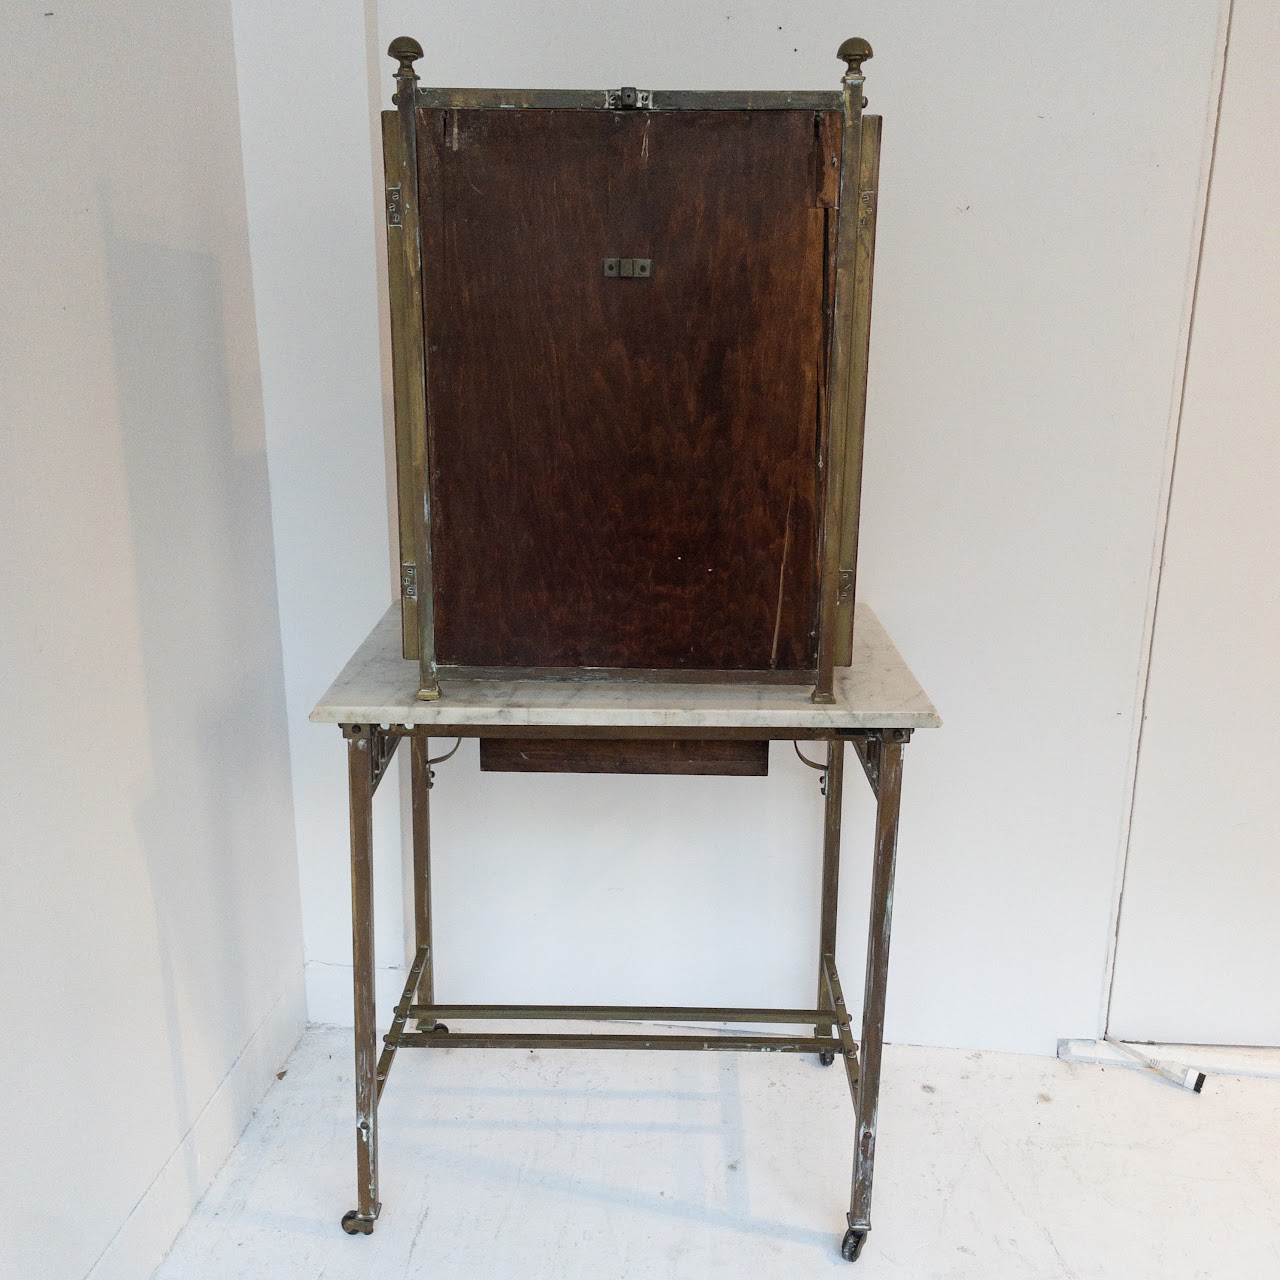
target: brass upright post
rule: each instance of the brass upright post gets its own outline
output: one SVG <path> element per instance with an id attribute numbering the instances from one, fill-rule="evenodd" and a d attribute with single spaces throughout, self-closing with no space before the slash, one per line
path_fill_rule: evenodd
<path id="1" fill-rule="evenodd" d="M 387 53 L 398 61 L 395 101 L 397 112 L 384 114 L 384 157 L 387 163 L 387 226 L 394 390 L 398 466 L 408 470 L 407 482 L 402 469 L 400 479 L 402 555 L 401 588 L 407 626 L 416 618 L 416 636 L 405 634 L 405 654 L 419 658 L 419 699 L 440 698 L 435 645 L 426 391 L 426 354 L 418 175 L 417 76 L 412 64 L 423 56 L 421 46 L 408 36 L 392 40 Z M 407 560 L 403 537 L 411 531 L 413 561 Z"/>
<path id="2" fill-rule="evenodd" d="M 856 588 L 856 575 L 865 430 L 876 223 L 882 118 L 871 114 L 861 119 L 862 137 L 858 205 L 852 349 L 853 366 L 849 424 L 847 433 L 840 548 L 838 601 L 836 614 L 835 665 L 850 665 L 852 654 L 852 617 Z"/>
<path id="3" fill-rule="evenodd" d="M 861 171 L 863 85 L 862 63 L 873 55 L 867 41 L 856 38 L 844 41 L 837 54 L 848 66 L 843 79 L 843 124 L 836 243 L 836 272 L 832 326 L 832 348 L 828 394 L 828 432 L 825 459 L 825 515 L 821 544 L 820 611 L 816 686 L 811 697 L 815 703 L 832 703 L 840 577 L 841 530 L 844 504 L 847 445 L 852 417 L 855 360 L 853 323 L 857 269 L 857 228 Z"/>
<path id="4" fill-rule="evenodd" d="M 411 737 L 411 791 L 415 942 L 415 953 L 421 954 L 425 947 L 426 957 L 417 986 L 416 999 L 419 1004 L 434 1005 L 434 957 L 432 931 L 430 826 L 429 802 L 431 783 L 429 756 L 430 739 L 419 732 Z M 419 1029 L 431 1029 L 420 1022 Z"/>
<path id="5" fill-rule="evenodd" d="M 831 1004 L 826 982 L 825 957 L 834 955 L 836 946 L 844 763 L 844 741 L 833 737 L 828 744 L 827 766 L 824 779 L 825 796 L 817 1002 L 820 1008 Z M 831 1034 L 832 1024 L 819 1024 L 814 1033 L 819 1036 Z M 823 1054 L 824 1064 L 834 1060 Z"/>

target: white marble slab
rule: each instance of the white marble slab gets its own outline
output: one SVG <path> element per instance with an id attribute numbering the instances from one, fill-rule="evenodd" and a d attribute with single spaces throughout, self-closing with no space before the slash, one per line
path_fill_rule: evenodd
<path id="1" fill-rule="evenodd" d="M 836 669 L 835 704 L 820 706 L 809 701 L 811 686 L 745 683 L 691 684 L 668 682 L 493 680 L 443 679 L 439 701 L 418 701 L 418 663 L 401 658 L 400 609 L 393 604 L 311 713 L 312 722 L 459 726 L 578 726 L 813 729 L 923 728 L 940 726 L 940 717 L 869 606 L 856 605 L 852 666 Z"/>

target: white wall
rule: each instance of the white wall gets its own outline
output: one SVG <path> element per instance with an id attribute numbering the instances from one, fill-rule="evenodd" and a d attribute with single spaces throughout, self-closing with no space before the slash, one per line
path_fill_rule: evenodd
<path id="1" fill-rule="evenodd" d="M 262 47 L 241 46 L 241 72 L 268 88 L 244 121 L 262 343 L 271 456 L 278 520 L 277 534 L 310 966 L 329 984 L 311 983 L 313 1015 L 345 1018 L 349 955 L 341 751 L 335 736 L 298 718 L 390 598 L 382 420 L 369 396 L 378 373 L 373 129 L 355 113 L 390 102 L 389 38 L 410 33 L 424 43 L 426 84 L 836 87 L 840 39 L 862 33 L 875 45 L 867 93 L 886 119 L 860 583 L 947 719 L 909 749 L 888 1031 L 900 1040 L 1051 1052 L 1056 1037 L 1096 1032 L 1172 389 L 1176 383 L 1219 18 L 1215 0 L 1067 6 L 887 6 L 649 3 L 641 9 L 580 3 L 429 5 L 383 0 L 372 23 L 351 3 L 302 22 L 300 6 L 251 7 Z M 441 770 L 435 801 L 440 992 L 447 996 L 768 1002 L 809 998 L 816 943 L 818 800 L 810 773 L 777 749 L 769 782 L 479 777 L 472 746 Z M 841 964 L 856 992 L 865 909 L 867 799 L 850 788 Z M 379 963 L 400 958 L 399 848 L 383 823 Z M 322 221 L 285 216 L 299 190 L 322 190 L 331 216 Z M 378 57 L 372 105 L 357 38 L 362 22 Z M 274 317 L 266 297 L 274 280 L 286 302 Z M 302 71 L 280 66 L 303 39 Z"/>
<path id="2" fill-rule="evenodd" d="M 304 1019 L 296 859 L 283 713 L 283 685 L 228 3 L 185 6 L 138 2 L 5 6 L 0 83 L 0 250 L 5 282 L 0 317 L 0 661 L 7 724 L 0 754 L 0 964 L 4 1033 L 0 1038 L 0 1275 L 17 1278 L 140 1277 L 149 1273 L 225 1156 L 295 1040 Z"/>
<path id="3" fill-rule="evenodd" d="M 394 501 L 387 468 L 380 340 L 379 248 L 374 238 L 375 180 L 373 137 L 365 13 L 356 0 L 328 0 L 320 4 L 233 0 L 243 153 L 266 426 L 307 965 L 308 997 L 313 1018 L 350 1021 L 350 927 L 345 750 L 339 733 L 308 724 L 309 710 L 390 600 L 393 580 L 387 504 Z M 376 867 L 377 961 L 387 975 L 403 962 L 398 775 L 393 769 L 378 791 L 374 841 L 383 855 Z"/>
<path id="4" fill-rule="evenodd" d="M 1280 392 L 1280 136 L 1274 127 L 1275 67 L 1280 56 L 1280 13 L 1266 0 L 1236 0 L 1235 4 L 1159 596 L 1117 952 L 1111 1031 L 1129 1039 L 1280 1045 L 1280 1004 L 1274 994 L 1280 971 L 1280 937 L 1274 924 L 1280 900 L 1280 665 L 1280 432 L 1276 427 Z"/>

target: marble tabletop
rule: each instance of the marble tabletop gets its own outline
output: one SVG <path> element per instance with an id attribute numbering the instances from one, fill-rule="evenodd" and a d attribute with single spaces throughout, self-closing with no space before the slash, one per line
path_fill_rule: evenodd
<path id="1" fill-rule="evenodd" d="M 942 720 L 871 609 L 862 603 L 855 606 L 852 666 L 835 670 L 835 703 L 821 706 L 810 702 L 811 685 L 793 684 L 460 679 L 442 677 L 440 700 L 418 701 L 418 664 L 402 659 L 400 609 L 395 603 L 372 631 L 310 714 L 312 722 L 454 727 L 521 726 L 711 728 L 766 728 L 808 730 L 938 727 Z"/>

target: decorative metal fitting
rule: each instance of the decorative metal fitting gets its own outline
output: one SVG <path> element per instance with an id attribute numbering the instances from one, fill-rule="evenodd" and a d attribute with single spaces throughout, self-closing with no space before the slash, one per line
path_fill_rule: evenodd
<path id="1" fill-rule="evenodd" d="M 847 64 L 847 75 L 851 77 L 862 77 L 862 63 L 873 56 L 872 48 L 868 41 L 859 37 L 853 37 L 845 40 L 838 49 L 837 57 Z"/>
<path id="2" fill-rule="evenodd" d="M 605 90 L 605 107 L 609 109 L 652 109 L 652 91 L 640 90 L 633 87 L 623 87 L 617 90 Z"/>
<path id="3" fill-rule="evenodd" d="M 423 57 L 423 50 L 420 44 L 411 37 L 403 36 L 393 39 L 388 47 L 387 54 L 399 62 L 399 66 L 395 77 L 418 79 L 413 63 Z"/>
<path id="4" fill-rule="evenodd" d="M 603 259 L 603 273 L 606 278 L 649 278 L 652 273 L 651 259 L 645 258 L 611 258 Z"/>

